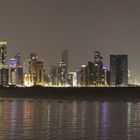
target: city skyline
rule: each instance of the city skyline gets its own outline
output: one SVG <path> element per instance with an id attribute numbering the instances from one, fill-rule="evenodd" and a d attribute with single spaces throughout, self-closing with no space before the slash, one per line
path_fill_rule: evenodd
<path id="1" fill-rule="evenodd" d="M 22 60 L 21 57 L 22 57 L 21 52 L 17 52 L 14 56 L 10 57 L 8 62 L 6 61 L 7 59 L 7 41 L 0 41 L 0 86 L 5 87 L 13 86 L 16 87 L 23 87 L 40 86 L 47 87 L 45 86 L 52 87 L 113 87 L 125 87 L 133 85 L 130 81 L 130 76 L 128 79 L 128 55 L 114 55 L 110 54 L 110 67 L 109 69 L 105 67 L 103 61 L 104 59 L 100 51 L 94 50 L 94 61 L 88 61 L 86 65 L 84 64 L 83 64 L 74 71 L 70 71 L 68 65 L 69 67 L 68 59 L 69 61 L 69 54 L 68 49 L 62 49 L 61 58 L 61 60 L 57 65 L 51 64 L 49 74 L 45 69 L 45 63 L 41 60 L 43 59 L 38 57 L 37 53 L 35 53 L 31 52 L 28 58 L 29 59 Z"/>

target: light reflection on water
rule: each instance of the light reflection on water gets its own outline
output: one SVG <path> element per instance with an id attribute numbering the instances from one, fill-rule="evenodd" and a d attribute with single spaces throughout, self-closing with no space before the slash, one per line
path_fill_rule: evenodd
<path id="1" fill-rule="evenodd" d="M 46 139 L 55 139 L 59 140 L 68 139 L 79 139 L 79 140 L 83 139 L 88 140 L 88 139 L 103 140 L 122 140 L 120 139 L 127 140 L 140 139 L 140 103 L 121 101 L 116 102 L 110 101 L 102 101 L 74 100 L 38 99 L 28 99 L 22 98 L 24 99 L 12 98 L 0 98 L 0 139 L 4 140 L 5 139 L 39 139 L 41 140 Z"/>

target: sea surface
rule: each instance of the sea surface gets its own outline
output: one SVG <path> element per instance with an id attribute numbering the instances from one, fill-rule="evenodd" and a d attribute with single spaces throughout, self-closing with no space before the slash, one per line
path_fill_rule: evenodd
<path id="1" fill-rule="evenodd" d="M 131 99 L 128 100 L 115 98 L 111 99 L 105 98 L 100 97 L 95 99 L 90 98 L 88 99 L 60 99 L 62 98 L 57 99 L 53 99 L 41 98 L 43 99 L 28 98 L 0 97 L 0 140 L 32 140 L 78 140 L 140 140 L 140 101 L 136 99 L 131 100 Z"/>

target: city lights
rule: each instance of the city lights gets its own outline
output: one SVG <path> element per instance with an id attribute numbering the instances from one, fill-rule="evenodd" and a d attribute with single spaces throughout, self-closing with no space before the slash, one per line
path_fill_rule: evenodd
<path id="1" fill-rule="evenodd" d="M 127 55 L 110 55 L 110 70 L 103 66 L 103 57 L 99 51 L 94 51 L 93 58 L 94 61 L 88 61 L 87 66 L 86 64 L 82 64 L 80 68 L 79 68 L 74 72 L 69 71 L 68 56 L 68 52 L 67 48 L 62 50 L 61 61 L 57 64 L 59 65 L 51 65 L 49 73 L 46 73 L 44 62 L 38 57 L 36 53 L 30 53 L 29 58 L 22 62 L 21 55 L 19 51 L 13 58 L 12 56 L 9 60 L 9 64 L 7 65 L 6 59 L 7 51 L 7 42 L 5 41 L 0 41 L 0 85 L 6 87 L 10 86 L 19 87 L 29 87 L 33 86 L 50 87 L 111 87 L 109 86 L 116 87 L 121 86 L 125 87 L 128 86 L 128 83 L 130 72 L 128 74 L 128 64 Z"/>

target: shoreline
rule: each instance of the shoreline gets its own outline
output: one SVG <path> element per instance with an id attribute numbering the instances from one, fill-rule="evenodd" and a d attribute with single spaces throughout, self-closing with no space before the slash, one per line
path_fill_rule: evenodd
<path id="1" fill-rule="evenodd" d="M 128 99 L 135 98 L 139 100 L 140 100 L 140 87 L 0 87 L 0 97 L 5 97 L 30 98 L 39 98 L 58 99 L 85 99 L 104 98 L 110 98 L 115 99 L 120 98 L 124 99 L 126 98 Z"/>

